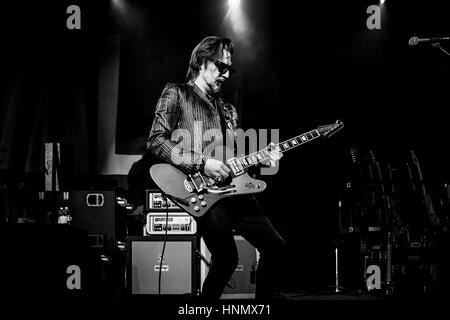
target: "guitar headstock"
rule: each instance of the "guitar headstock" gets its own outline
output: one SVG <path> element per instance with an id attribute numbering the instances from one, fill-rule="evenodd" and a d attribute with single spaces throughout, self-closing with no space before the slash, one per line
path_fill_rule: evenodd
<path id="1" fill-rule="evenodd" d="M 329 138 L 344 127 L 344 123 L 340 120 L 336 120 L 336 122 L 332 124 L 320 126 L 317 129 L 320 135 L 326 138 Z"/>

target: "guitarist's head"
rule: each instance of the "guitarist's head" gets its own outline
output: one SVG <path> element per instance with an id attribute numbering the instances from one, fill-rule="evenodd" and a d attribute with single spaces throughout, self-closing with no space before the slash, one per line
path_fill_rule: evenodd
<path id="1" fill-rule="evenodd" d="M 233 45 L 230 39 L 214 36 L 210 36 L 205 38 L 193 49 L 190 60 L 187 76 L 187 81 L 192 81 L 203 91 L 209 94 L 215 94 L 219 92 L 224 82 L 229 78 L 231 74 L 235 72 L 235 69 L 231 67 L 232 63 Z"/>

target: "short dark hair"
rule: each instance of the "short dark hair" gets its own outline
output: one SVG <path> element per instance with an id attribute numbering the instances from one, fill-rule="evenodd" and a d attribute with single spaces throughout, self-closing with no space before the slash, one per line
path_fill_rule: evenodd
<path id="1" fill-rule="evenodd" d="M 223 49 L 228 50 L 232 56 L 233 52 L 233 45 L 231 39 L 215 36 L 208 36 L 201 41 L 193 50 L 192 52 L 186 77 L 188 81 L 192 80 L 199 75 L 200 67 L 207 61 L 213 61 L 218 59 L 222 57 L 222 53 Z"/>

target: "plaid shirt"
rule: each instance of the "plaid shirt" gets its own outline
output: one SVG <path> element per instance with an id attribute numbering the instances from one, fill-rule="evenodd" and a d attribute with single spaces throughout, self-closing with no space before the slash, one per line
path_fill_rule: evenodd
<path id="1" fill-rule="evenodd" d="M 222 111 L 224 124 L 227 128 L 227 141 L 233 140 L 233 150 L 235 146 L 235 138 L 237 126 L 237 113 L 234 107 L 220 99 L 216 99 L 206 94 L 192 82 L 184 84 L 167 84 L 160 97 L 156 107 L 154 120 L 147 141 L 147 149 L 165 162 L 171 163 L 187 173 L 198 170 L 205 156 L 212 146 L 223 145 L 221 118 L 218 112 Z"/>

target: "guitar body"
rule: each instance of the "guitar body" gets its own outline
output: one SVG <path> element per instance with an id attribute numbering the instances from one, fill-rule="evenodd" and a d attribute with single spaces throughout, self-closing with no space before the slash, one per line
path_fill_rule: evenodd
<path id="1" fill-rule="evenodd" d="M 264 181 L 253 179 L 246 173 L 236 177 L 219 185 L 214 185 L 209 188 L 199 192 L 192 188 L 189 177 L 177 168 L 169 164 L 162 163 L 151 166 L 150 173 L 152 178 L 161 190 L 173 201 L 188 213 L 196 217 L 201 217 L 216 203 L 220 200 L 232 196 L 259 193 L 265 190 L 267 186 Z"/>

